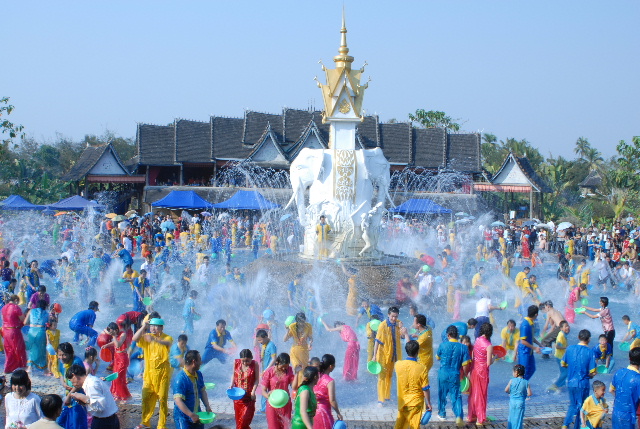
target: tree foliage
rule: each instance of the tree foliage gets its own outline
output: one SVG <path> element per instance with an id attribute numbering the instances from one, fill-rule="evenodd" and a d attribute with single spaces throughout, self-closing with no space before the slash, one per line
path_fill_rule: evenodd
<path id="1" fill-rule="evenodd" d="M 458 121 L 460 119 L 453 119 L 449 116 L 444 113 L 446 112 L 432 110 L 426 111 L 423 109 L 417 109 L 415 114 L 409 114 L 409 118 L 412 122 L 416 122 L 426 128 L 444 128 L 456 132 L 460 130 L 460 124 L 454 121 Z"/>

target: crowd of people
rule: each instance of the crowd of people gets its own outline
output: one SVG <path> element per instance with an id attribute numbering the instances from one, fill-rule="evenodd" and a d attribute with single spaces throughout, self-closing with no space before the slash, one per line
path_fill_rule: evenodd
<path id="1" fill-rule="evenodd" d="M 216 283 L 242 291 L 248 284 L 239 266 L 232 266 L 234 252 L 243 250 L 258 259 L 260 251 L 278 253 L 280 238 L 294 235 L 246 217 L 213 219 L 211 215 L 176 218 L 158 215 L 134 216 L 117 222 L 108 217 L 93 221 L 97 235 L 88 239 L 86 220 L 61 217 L 50 223 L 50 241 L 59 258 L 32 261 L 27 245 L 20 248 L 5 229 L 0 254 L 3 295 L 2 319 L 6 374 L 11 374 L 11 392 L 6 396 L 7 426 L 33 425 L 55 420 L 61 428 L 118 427 L 118 408 L 130 400 L 129 383 L 142 375 L 142 408 L 139 429 L 149 428 L 155 409 L 159 408 L 158 428 L 166 427 L 170 400 L 174 400 L 173 417 L 178 428 L 204 427 L 200 420 L 212 412 L 207 393 L 213 383 L 205 383 L 200 367 L 215 360 L 232 374 L 228 387 L 242 389 L 233 402 L 237 429 L 249 428 L 256 414 L 264 412 L 269 429 L 329 429 L 342 418 L 332 371 L 342 366 L 342 381 L 350 383 L 362 378 L 360 344 L 367 343 L 367 370 L 377 376 L 377 403 L 382 408 L 391 402 L 394 377 L 397 391 L 398 428 L 418 428 L 426 413 L 432 412 L 430 374 L 437 359 L 437 416 L 445 421 L 449 401 L 457 425 L 464 425 L 463 394 L 468 393 L 466 421 L 481 426 L 488 421 L 490 367 L 499 359 L 517 363 L 505 389 L 510 395 L 509 428 L 523 427 L 526 398 L 532 394 L 529 383 L 536 371 L 536 356 L 558 360 L 558 377 L 548 391 L 567 389 L 570 403 L 564 425 L 600 426 L 608 412 L 602 381 L 591 381 L 599 367 L 612 372 L 615 329 L 607 292 L 635 290 L 638 229 L 631 224 L 589 229 L 493 226 L 475 235 L 470 228 L 429 227 L 422 233 L 435 235 L 431 252 L 415 254 L 419 270 L 399 278 L 393 303 L 384 306 L 360 295 L 358 269 L 341 264 L 348 293 L 342 319 L 329 324 L 319 311 L 318 296 L 301 275 L 293 276 L 283 298 L 294 315 L 285 321 L 277 320 L 274 308 L 248 308 L 254 323 L 249 347 L 240 350 L 227 325 L 227 309 L 204 305 Z M 627 327 L 623 342 L 628 345 L 630 367 L 616 370 L 609 390 L 615 395 L 612 417 L 613 427 L 633 427 L 640 394 L 640 327 L 625 314 L 620 319 Z M 119 286 L 110 276 L 131 290 L 133 308 L 100 328 L 95 327 L 100 303 L 115 306 L 114 288 Z M 153 305 L 161 300 L 180 302 L 183 324 L 176 341 L 165 329 L 165 320 Z M 201 352 L 189 346 L 189 337 L 205 312 L 226 315 L 216 321 Z M 65 396 L 32 394 L 29 375 L 36 372 L 58 378 Z M 568 345 L 567 336 L 580 317 L 599 319 L 603 328 L 594 347 L 590 330 L 580 329 L 578 344 Z M 343 355 L 310 352 L 327 349 L 317 339 L 318 329 L 339 334 L 346 347 Z M 538 273 L 555 260 L 561 293 L 538 285 Z M 72 298 L 87 305 L 71 317 L 67 328 L 58 326 L 63 301 Z M 508 309 L 511 317 L 501 331 L 499 345 L 491 342 L 497 325 L 494 313 Z M 387 234 L 401 234 L 407 226 L 398 219 L 386 222 Z M 590 307 L 582 300 L 600 290 L 599 307 Z M 319 220 L 319 244 L 331 228 L 326 219 Z M 404 326 L 399 317 L 407 308 L 412 326 Z M 434 336 L 436 321 L 446 324 L 440 336 Z M 99 362 L 106 363 L 105 377 L 97 377 Z M 560 295 L 567 301 L 557 310 L 553 300 Z M 473 317 L 460 321 L 470 307 L 475 309 Z M 291 342 L 288 353 L 278 352 L 279 347 Z M 287 396 L 281 404 L 274 400 L 285 391 Z M 497 304 L 497 289 L 506 299 Z M 523 268 L 512 277 L 511 269 L 518 266 Z"/>

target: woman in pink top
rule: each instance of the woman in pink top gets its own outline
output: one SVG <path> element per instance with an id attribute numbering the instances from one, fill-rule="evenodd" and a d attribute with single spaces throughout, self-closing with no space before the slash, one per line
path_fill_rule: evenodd
<path id="1" fill-rule="evenodd" d="M 335 369 L 335 357 L 330 354 L 325 354 L 322 358 L 320 365 L 320 371 L 321 375 L 316 385 L 313 390 L 316 396 L 317 404 L 316 413 L 313 420 L 313 429 L 332 429 L 334 424 L 334 419 L 331 410 L 333 408 L 337 414 L 338 420 L 343 420 L 337 403 L 335 391 L 335 381 L 330 377 L 330 373 Z"/>
<path id="2" fill-rule="evenodd" d="M 346 381 L 356 381 L 357 379 L 359 361 L 360 347 L 356 334 L 352 328 L 342 322 L 338 321 L 334 322 L 334 328 L 329 328 L 324 319 L 322 322 L 328 332 L 339 332 L 342 340 L 347 343 L 347 347 L 345 354 L 343 369 L 343 379 Z"/>
<path id="3" fill-rule="evenodd" d="M 262 395 L 268 399 L 271 392 L 277 389 L 285 390 L 290 395 L 289 387 L 292 386 L 294 392 L 297 388 L 294 373 L 290 365 L 290 356 L 286 353 L 280 353 L 276 358 L 273 365 L 263 372 L 261 381 Z M 291 421 L 292 405 L 290 400 L 283 408 L 274 408 L 267 402 L 266 414 L 268 429 L 285 429 L 290 427 Z"/>
<path id="4" fill-rule="evenodd" d="M 11 373 L 17 369 L 22 368 L 26 368 L 27 364 L 27 359 L 25 342 L 21 330 L 25 316 L 18 305 L 19 299 L 18 295 L 12 295 L 9 302 L 2 309 L 2 327 L 4 342 L 4 347 L 6 356 L 4 370 L 5 373 Z"/>
<path id="5" fill-rule="evenodd" d="M 488 394 L 489 374 L 489 366 L 494 362 L 493 353 L 493 347 L 491 344 L 490 339 L 494 329 L 490 323 L 484 323 L 480 329 L 480 336 L 476 339 L 473 350 L 473 368 L 470 379 L 471 383 L 468 405 L 468 420 L 470 424 L 477 420 L 477 425 L 481 425 L 485 423 L 486 419 L 486 414 Z"/>

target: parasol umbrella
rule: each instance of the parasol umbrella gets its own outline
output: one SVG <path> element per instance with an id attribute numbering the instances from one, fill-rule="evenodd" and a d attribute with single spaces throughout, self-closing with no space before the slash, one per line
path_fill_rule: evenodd
<path id="1" fill-rule="evenodd" d="M 130 210 L 125 213 L 125 216 L 130 216 L 134 214 L 137 214 L 137 211 L 135 210 Z"/>
<path id="2" fill-rule="evenodd" d="M 506 226 L 504 222 L 498 221 L 494 221 L 496 222 L 491 223 L 491 226 L 496 227 L 502 227 Z"/>
<path id="3" fill-rule="evenodd" d="M 161 229 L 166 232 L 167 231 L 172 231 L 176 229 L 175 223 L 174 222 L 170 220 L 165 220 L 167 221 L 163 221 L 160 225 Z"/>
<path id="4" fill-rule="evenodd" d="M 455 223 L 458 224 L 468 223 L 472 221 L 472 220 L 467 218 L 463 218 L 463 219 L 456 220 Z"/>
<path id="5" fill-rule="evenodd" d="M 631 216 L 628 216 L 626 219 L 627 222 L 631 222 L 631 221 L 635 220 L 635 218 Z"/>
<path id="6" fill-rule="evenodd" d="M 62 211 L 63 212 L 59 212 L 54 215 L 55 217 L 68 214 L 68 212 Z"/>
<path id="7" fill-rule="evenodd" d="M 528 220 L 530 221 L 526 221 L 521 225 L 526 226 L 533 226 L 537 224 L 538 223 L 532 220 Z"/>
<path id="8" fill-rule="evenodd" d="M 393 218 L 398 219 L 404 219 L 404 217 L 400 215 L 396 214 L 397 215 L 393 215 Z"/>
<path id="9" fill-rule="evenodd" d="M 51 215 L 55 214 L 55 211 L 49 208 L 47 208 L 43 210 L 42 213 L 43 214 L 47 215 Z"/>
<path id="10" fill-rule="evenodd" d="M 127 220 L 127 217 L 122 215 L 118 215 L 114 217 L 113 216 L 112 221 L 119 222 Z"/>
<path id="11" fill-rule="evenodd" d="M 130 226 L 130 223 L 127 221 L 121 221 L 118 225 L 118 229 L 123 230 L 124 230 Z"/>
<path id="12" fill-rule="evenodd" d="M 212 214 L 208 212 L 204 211 L 200 213 L 202 214 L 200 215 L 207 216 L 212 216 Z"/>
<path id="13" fill-rule="evenodd" d="M 290 213 L 288 213 L 286 214 L 282 216 L 281 216 L 280 220 L 281 222 L 291 217 L 293 215 Z"/>
<path id="14" fill-rule="evenodd" d="M 557 230 L 564 230 L 569 228 L 573 226 L 573 224 L 569 222 L 562 222 L 557 226 Z"/>
<path id="15" fill-rule="evenodd" d="M 137 214 L 138 213 L 135 213 L 128 216 L 129 219 L 133 219 L 139 217 Z"/>
<path id="16" fill-rule="evenodd" d="M 118 215 L 115 213 L 109 213 L 104 216 L 110 219 L 112 219 L 116 217 Z"/>
<path id="17" fill-rule="evenodd" d="M 464 212 L 459 212 L 454 214 L 456 215 L 454 216 L 463 217 L 467 217 L 470 215 Z"/>

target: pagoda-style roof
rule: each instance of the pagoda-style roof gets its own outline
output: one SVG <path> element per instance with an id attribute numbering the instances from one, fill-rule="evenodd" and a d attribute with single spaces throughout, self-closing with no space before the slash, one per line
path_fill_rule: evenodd
<path id="1" fill-rule="evenodd" d="M 89 174 L 105 176 L 130 176 L 129 170 L 125 166 L 116 151 L 110 143 L 98 146 L 87 146 L 69 172 L 62 176 L 61 180 L 66 181 L 76 181 L 80 180 Z"/>
<path id="2" fill-rule="evenodd" d="M 585 178 L 578 186 L 582 188 L 586 188 L 595 189 L 599 187 L 602 183 L 602 178 L 597 170 L 591 170 Z"/>
<path id="3" fill-rule="evenodd" d="M 552 189 L 535 171 L 531 165 L 527 157 L 517 157 L 511 151 L 504 161 L 501 167 L 498 171 L 491 179 L 491 184 L 495 187 L 511 188 L 510 192 L 520 187 L 529 187 L 536 192 L 551 193 Z"/>

